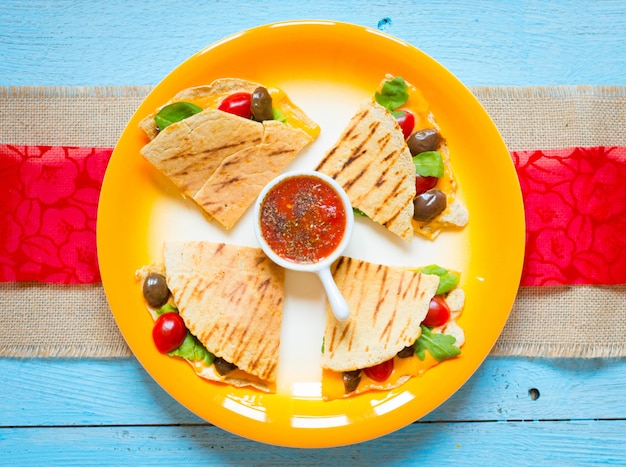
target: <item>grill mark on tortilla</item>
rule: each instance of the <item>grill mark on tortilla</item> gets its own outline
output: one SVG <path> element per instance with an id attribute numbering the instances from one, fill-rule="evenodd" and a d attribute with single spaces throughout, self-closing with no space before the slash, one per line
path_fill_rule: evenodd
<path id="1" fill-rule="evenodd" d="M 348 167 L 356 160 L 363 155 L 364 151 L 363 147 L 366 145 L 373 136 L 381 124 L 382 123 L 378 121 L 373 121 L 369 126 L 369 132 L 359 143 L 351 152 L 352 156 L 347 159 L 339 170 L 339 172 L 343 171 Z"/>
<path id="2" fill-rule="evenodd" d="M 351 156 L 346 159 L 342 165 L 342 167 L 334 171 L 332 178 L 336 178 L 338 174 L 348 167 L 364 153 L 362 149 L 372 137 L 380 125 L 380 122 L 374 120 L 369 126 L 369 133 L 361 140 L 357 146 L 352 149 Z M 369 109 L 367 109 L 356 117 L 353 123 L 344 133 L 341 137 L 341 140 L 346 140 L 355 138 L 361 136 L 357 134 L 352 138 L 352 133 L 356 130 L 357 126 L 369 115 Z M 321 171 L 338 149 L 338 145 L 336 145 L 327 153 L 325 157 L 317 167 L 316 170 Z"/>
<path id="3" fill-rule="evenodd" d="M 373 324 L 374 326 L 378 318 L 379 313 L 382 309 L 386 296 L 382 291 L 385 290 L 385 285 L 387 281 L 387 270 L 388 269 L 384 268 L 383 275 L 379 282 L 379 287 L 380 291 L 373 315 Z M 377 277 L 383 267 L 382 265 L 377 265 L 375 277 L 376 275 Z M 360 263 L 363 264 L 368 264 L 366 263 Z"/>
<path id="4" fill-rule="evenodd" d="M 352 134 L 356 129 L 359 124 L 368 117 L 370 111 L 369 109 L 365 109 L 356 116 L 353 120 L 353 124 L 343 133 L 342 139 L 350 139 Z"/>
<path id="5" fill-rule="evenodd" d="M 336 346 L 335 339 L 336 341 L 336 334 L 337 330 L 338 329 L 334 328 L 331 333 L 331 337 L 328 342 L 325 343 L 325 351 L 327 351 L 330 353 L 334 352 L 334 350 Z"/>
<path id="6" fill-rule="evenodd" d="M 402 180 L 398 180 L 389 195 L 385 199 L 383 203 L 380 208 L 376 210 L 376 214 L 380 213 L 381 209 L 387 205 L 392 199 L 400 197 L 405 191 L 403 185 Z M 404 206 L 401 206 L 402 209 L 397 210 L 386 220 L 381 222 L 382 225 L 386 227 L 390 224 L 397 220 L 398 216 L 403 212 Z"/>
<path id="7" fill-rule="evenodd" d="M 265 355 L 279 351 L 272 345 L 275 343 L 261 338 L 259 347 L 253 358 L 244 359 L 245 354 L 250 351 L 244 346 L 237 346 L 234 358 L 237 362 L 246 359 L 248 363 L 246 367 L 242 368 L 245 371 L 256 373 L 261 379 L 267 379 L 272 372 L 275 365 L 268 366 L 263 364 L 262 360 L 264 355 Z M 263 336 L 267 334 L 268 328 L 272 326 L 273 322 L 273 319 L 265 320 L 265 327 L 259 334 Z M 253 318 L 253 313 L 248 314 L 249 319 L 246 323 L 246 329 L 250 328 Z M 269 281 L 264 281 L 262 286 L 265 294 L 270 284 Z"/>
<path id="8" fill-rule="evenodd" d="M 388 181 L 387 176 L 391 168 L 391 166 L 387 166 L 380 175 L 375 184 L 376 187 L 381 187 L 388 184 Z M 383 201 L 385 202 L 390 198 L 388 197 Z"/>
<path id="9" fill-rule="evenodd" d="M 353 333 L 349 322 L 344 328 L 343 331 L 339 337 L 339 342 L 345 340 L 347 335 L 349 334 L 350 336 L 347 347 L 349 352 L 350 351 L 352 350 L 352 346 L 354 339 L 354 333 Z"/>
<path id="10" fill-rule="evenodd" d="M 417 295 L 419 295 L 419 288 L 421 275 L 416 275 L 411 277 L 409 285 L 404 291 L 402 295 L 402 298 L 406 298 L 410 290 L 414 290 L 413 299 L 418 299 Z M 417 281 L 417 284 L 413 284 L 414 281 Z"/>
<path id="11" fill-rule="evenodd" d="M 354 184 L 366 174 L 367 170 L 368 169 L 364 169 L 359 172 L 350 180 L 345 181 L 343 184 L 345 190 L 348 191 L 352 188 Z"/>
<path id="12" fill-rule="evenodd" d="M 392 314 L 386 325 L 383 329 L 380 336 L 380 341 L 386 343 L 384 344 L 389 344 L 389 343 L 391 336 L 392 326 L 396 316 L 397 312 L 397 310 L 395 306 L 392 313 Z M 385 338 L 386 335 L 386 340 Z"/>
<path id="13" fill-rule="evenodd" d="M 245 283 L 238 282 L 228 293 L 227 295 L 231 303 L 235 305 L 239 305 L 246 294 L 245 294 L 247 287 Z"/>
<path id="14" fill-rule="evenodd" d="M 378 141 L 379 149 L 382 153 L 389 144 L 391 141 L 391 133 L 387 133 L 382 136 L 384 137 L 378 139 Z M 395 151 L 391 153 L 383 159 L 385 161 L 389 159 L 391 155 L 395 154 L 397 152 Z"/>

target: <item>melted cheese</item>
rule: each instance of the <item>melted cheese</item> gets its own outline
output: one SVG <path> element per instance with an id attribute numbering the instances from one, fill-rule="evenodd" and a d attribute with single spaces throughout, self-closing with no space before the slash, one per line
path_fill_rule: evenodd
<path id="1" fill-rule="evenodd" d="M 272 98 L 272 105 L 283 114 L 289 126 L 303 130 L 314 139 L 320 134 L 320 127 L 305 116 L 299 108 L 293 104 L 284 91 L 276 88 L 267 88 Z M 233 93 L 214 93 L 210 95 L 199 96 L 192 99 L 185 99 L 185 101 L 196 105 L 204 109 L 213 108 L 217 108 L 223 99 Z"/>
<path id="2" fill-rule="evenodd" d="M 447 205 L 443 212 L 434 219 L 425 222 L 421 222 L 414 220 L 412 222 L 415 231 L 430 239 L 435 238 L 442 228 L 450 227 L 450 224 L 442 221 L 441 219 L 451 212 L 451 207 L 456 198 L 457 185 L 455 180 L 450 162 L 450 157 L 444 141 L 438 150 L 442 155 L 444 166 L 444 175 L 440 177 L 435 188 L 443 192 L 446 196 Z M 439 132 L 439 128 L 435 122 L 429 105 L 421 91 L 414 86 L 409 84 L 408 91 L 409 97 L 405 106 L 416 116 L 415 131 L 427 129 L 435 129 Z"/>
<path id="3" fill-rule="evenodd" d="M 268 382 L 237 368 L 225 375 L 222 375 L 217 372 L 213 364 L 209 365 L 202 361 L 193 361 L 187 360 L 194 370 L 197 375 L 203 378 L 211 381 L 224 383 L 239 387 L 251 386 L 262 391 L 273 393 L 276 391 L 276 384 Z"/>
<path id="4" fill-rule="evenodd" d="M 374 390 L 389 390 L 399 386 L 412 377 L 418 376 L 439 363 L 427 350 L 423 361 L 416 356 L 405 358 L 394 357 L 394 368 L 389 378 L 382 382 L 375 381 L 367 376 L 365 372 L 361 372 L 361 380 L 355 391 L 347 394 L 346 395 L 341 372 L 324 369 L 322 375 L 322 397 L 326 400 L 333 400 L 352 396 Z"/>

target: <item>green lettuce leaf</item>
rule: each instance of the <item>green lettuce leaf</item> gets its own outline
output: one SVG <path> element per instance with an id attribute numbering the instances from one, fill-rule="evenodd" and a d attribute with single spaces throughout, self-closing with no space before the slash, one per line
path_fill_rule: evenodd
<path id="1" fill-rule="evenodd" d="M 440 178 L 444 175 L 444 168 L 442 156 L 438 151 L 425 151 L 414 156 L 413 161 L 417 174 L 423 176 L 432 176 Z"/>
<path id="2" fill-rule="evenodd" d="M 419 359 L 423 361 L 425 357 L 425 351 L 428 350 L 431 355 L 438 361 L 441 361 L 455 357 L 461 353 L 461 349 L 454 345 L 456 338 L 452 336 L 439 333 L 432 333 L 429 327 L 421 325 L 422 333 L 414 345 L 416 353 Z"/>
<path id="3" fill-rule="evenodd" d="M 430 274 L 439 276 L 440 280 L 436 295 L 443 294 L 451 290 L 457 286 L 459 282 L 460 278 L 459 274 L 448 270 L 444 268 L 434 264 L 420 268 L 419 272 L 426 274 Z"/>
<path id="4" fill-rule="evenodd" d="M 272 110 L 272 114 L 273 120 L 279 121 L 286 124 L 287 120 L 283 112 L 278 109 L 273 107 Z"/>
<path id="5" fill-rule="evenodd" d="M 390 80 L 385 82 L 380 92 L 375 92 L 375 98 L 376 102 L 390 111 L 392 111 L 406 103 L 409 96 L 408 91 L 408 87 L 405 81 L 402 77 L 397 76 Z"/>
<path id="6" fill-rule="evenodd" d="M 354 207 L 352 208 L 354 215 L 364 217 L 368 217 L 365 213 L 357 208 Z"/>
<path id="7" fill-rule="evenodd" d="M 165 313 L 171 312 L 175 312 L 178 313 L 178 309 L 174 306 L 169 303 L 166 303 L 166 304 L 156 311 L 157 316 L 159 316 Z"/>
<path id="8" fill-rule="evenodd" d="M 204 362 L 208 367 L 212 364 L 215 358 L 216 357 L 204 347 L 202 343 L 188 331 L 186 336 L 182 344 L 178 348 L 173 351 L 168 353 L 169 356 L 176 357 L 180 357 L 188 360 L 192 362 L 199 361 Z"/>
<path id="9" fill-rule="evenodd" d="M 186 102 L 174 102 L 176 103 L 169 104 L 163 107 L 157 114 L 154 119 L 159 131 L 174 123 L 181 121 L 189 117 L 202 111 L 202 108 L 192 103 Z"/>

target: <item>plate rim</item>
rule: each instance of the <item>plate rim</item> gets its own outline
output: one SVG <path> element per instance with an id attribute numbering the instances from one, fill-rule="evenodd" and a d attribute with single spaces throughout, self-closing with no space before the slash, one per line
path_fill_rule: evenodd
<path id="1" fill-rule="evenodd" d="M 258 441 L 272 444 L 295 447 L 331 447 L 365 441 L 375 438 L 399 429 L 417 419 L 410 417 L 399 417 L 392 423 L 381 426 L 377 417 L 364 423 L 356 435 L 346 436 L 346 430 L 341 427 L 330 426 L 317 428 L 309 428 L 307 432 L 317 432 L 313 440 L 299 440 L 304 431 L 298 430 L 282 440 L 275 437 L 255 433 L 266 424 L 251 422 L 249 428 L 241 430 L 230 420 L 222 424 L 220 420 L 211 420 L 200 414 L 173 394 L 169 385 L 153 375 L 150 364 L 146 364 L 135 351 L 124 330 L 125 325 L 120 323 L 118 313 L 111 308 L 116 322 L 134 355 L 157 383 L 180 403 L 204 419 L 230 432 Z M 439 63 L 416 47 L 398 38 L 381 31 L 350 23 L 326 20 L 296 20 L 276 22 L 258 26 L 232 34 L 209 45 L 192 55 L 172 70 L 147 96 L 128 123 L 111 157 L 111 161 L 120 157 L 118 147 L 126 136 L 130 125 L 137 120 L 140 112 L 158 91 L 160 86 L 190 63 L 194 61 L 202 60 L 215 50 L 245 36 L 268 34 L 280 28 L 325 27 L 341 28 L 347 35 L 367 34 L 381 38 L 376 40 L 390 41 L 433 62 L 466 93 L 466 98 L 471 99 L 480 108 L 500 139 L 501 146 L 508 152 L 495 125 L 478 100 L 474 97 L 466 86 Z M 108 218 L 104 210 L 107 205 L 105 198 L 98 208 L 97 238 L 99 262 L 101 251 L 108 251 L 103 237 L 105 229 L 99 220 Z M 479 362 L 466 376 L 463 382 L 447 396 L 428 409 L 420 418 L 429 413 L 459 390 L 479 367 L 488 355 L 488 350 Z M 504 318 L 497 334 L 492 335 L 487 347 L 492 348 L 503 329 L 512 307 L 515 295 L 513 294 L 506 312 L 501 312 Z M 518 276 L 511 278 L 511 282 L 518 282 L 521 276 L 523 256 L 523 242 L 521 251 L 516 255 L 519 263 Z M 113 293 L 108 287 L 109 278 L 107 273 L 101 278 L 109 304 Z M 103 193 L 107 196 L 111 182 L 108 178 L 109 168 L 103 182 Z M 523 215 L 523 203 L 518 181 L 515 175 L 519 196 L 513 201 L 521 206 Z M 515 174 L 511 159 L 508 178 Z M 449 367 L 451 361 L 432 370 L 439 372 L 441 368 Z M 396 391 L 389 391 L 397 395 L 406 392 L 401 388 Z M 107 259 L 103 257 L 105 264 Z"/>

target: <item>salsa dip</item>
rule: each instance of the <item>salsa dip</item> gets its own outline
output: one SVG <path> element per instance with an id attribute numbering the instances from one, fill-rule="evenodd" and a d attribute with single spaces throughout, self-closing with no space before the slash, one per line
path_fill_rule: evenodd
<path id="1" fill-rule="evenodd" d="M 350 240 L 354 222 L 354 217 L 351 205 L 345 192 L 332 178 L 316 171 L 286 172 L 277 177 L 262 190 L 255 204 L 254 221 L 255 234 L 262 248 L 269 258 L 277 264 L 287 269 L 317 273 L 326 291 L 331 308 L 336 318 L 342 320 L 348 317 L 349 311 L 345 302 L 335 284 L 330 271 L 331 264 L 342 254 Z"/>

